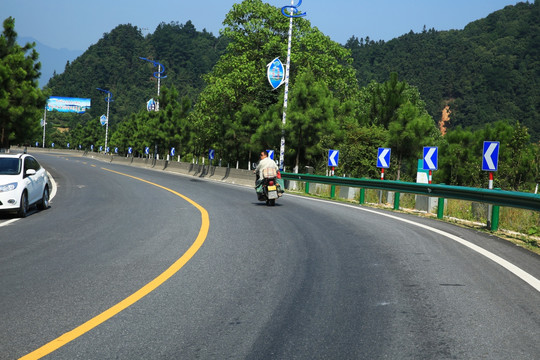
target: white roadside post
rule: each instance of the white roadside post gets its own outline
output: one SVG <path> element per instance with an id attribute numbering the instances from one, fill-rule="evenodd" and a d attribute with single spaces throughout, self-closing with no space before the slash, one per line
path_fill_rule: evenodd
<path id="1" fill-rule="evenodd" d="M 493 172 L 498 170 L 498 163 L 500 146 L 500 142 L 496 141 L 484 141 L 483 147 L 482 162 L 482 171 L 488 171 L 489 173 L 488 189 L 493 190 Z M 493 212 L 493 205 L 488 205 L 487 222 L 487 226 L 493 230 L 492 222 Z"/>

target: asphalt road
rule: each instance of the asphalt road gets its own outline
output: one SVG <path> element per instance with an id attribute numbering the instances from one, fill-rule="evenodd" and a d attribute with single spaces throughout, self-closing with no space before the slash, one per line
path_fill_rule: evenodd
<path id="1" fill-rule="evenodd" d="M 4 225 L 12 218 L 0 216 L 0 359 L 15 359 L 31 353 L 29 358 L 70 359 L 536 359 L 540 357 L 540 288 L 534 286 L 540 278 L 540 257 L 494 237 L 433 220 L 286 195 L 273 208 L 257 202 L 253 189 L 71 156 L 38 154 L 37 158 L 51 173 L 59 187 L 50 209 Z M 474 244 L 499 257 L 493 260 L 465 245 Z M 517 275 L 501 265 L 501 258 L 520 268 Z M 127 299 L 135 300 L 128 306 L 121 306 Z"/>

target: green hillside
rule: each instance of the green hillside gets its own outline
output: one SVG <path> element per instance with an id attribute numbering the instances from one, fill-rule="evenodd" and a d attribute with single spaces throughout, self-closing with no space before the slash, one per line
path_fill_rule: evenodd
<path id="1" fill-rule="evenodd" d="M 387 42 L 352 37 L 344 46 L 351 50 L 360 85 L 365 86 L 372 80 L 383 82 L 387 80 L 391 72 L 397 72 L 400 79 L 418 87 L 429 112 L 436 120 L 440 120 L 443 108 L 448 105 L 451 112 L 449 126 L 458 126 L 479 128 L 485 124 L 501 120 L 518 121 L 528 127 L 533 140 L 539 141 L 540 134 L 540 0 L 533 3 L 519 3 L 514 6 L 508 6 L 466 26 L 464 30 L 438 31 L 432 29 L 417 33 L 412 32 Z"/>
<path id="2" fill-rule="evenodd" d="M 97 87 L 112 91 L 114 102 L 111 108 L 111 125 L 123 121 L 131 114 L 144 109 L 147 101 L 157 96 L 157 80 L 153 74 L 158 70 L 153 64 L 140 59 L 142 57 L 158 61 L 164 65 L 166 78 L 161 81 L 162 86 L 174 87 L 179 90 L 181 96 L 186 96 L 194 100 L 204 85 L 201 75 L 209 72 L 226 48 L 227 41 L 220 37 L 216 37 L 205 31 L 197 31 L 189 20 L 186 24 L 172 23 L 161 23 L 152 34 L 143 37 L 140 29 L 131 25 L 120 25 L 108 33 L 73 62 L 67 64 L 64 72 L 53 77 L 46 87 L 53 96 L 92 98 L 92 105 L 89 115 L 80 116 L 50 113 L 51 119 L 80 119 L 84 122 L 88 119 L 98 117 L 106 111 L 105 94 L 96 90 Z"/>
<path id="3" fill-rule="evenodd" d="M 439 146 L 440 150 L 439 169 L 434 176 L 434 181 L 455 185 L 480 186 L 486 182 L 487 173 L 481 170 L 483 141 L 488 140 L 500 141 L 499 172 L 495 187 L 532 190 L 540 178 L 539 78 L 540 62 L 539 0 L 507 7 L 469 25 L 462 31 L 426 30 L 419 34 L 410 33 L 385 43 L 352 37 L 344 46 L 333 41 L 304 18 L 294 20 L 291 79 L 285 125 L 284 120 L 284 86 L 272 92 L 267 81 L 266 64 L 277 56 L 286 59 L 289 22 L 277 8 L 261 0 L 246 0 L 234 5 L 225 18 L 221 37 L 196 30 L 191 22 L 162 24 L 151 34 L 144 37 L 139 29 L 130 25 L 119 25 L 49 82 L 50 95 L 92 98 L 92 110 L 85 115 L 48 113 L 47 142 L 63 147 L 69 143 L 87 149 L 101 147 L 108 135 L 108 144 L 125 155 L 130 147 L 138 157 L 148 146 L 163 157 L 174 147 L 184 161 L 201 161 L 211 148 L 223 164 L 245 168 L 256 159 L 260 149 L 280 149 L 282 133 L 287 138 L 285 152 L 280 158 L 286 169 L 302 170 L 308 165 L 320 174 L 326 171 L 328 149 L 340 149 L 341 153 L 337 175 L 376 178 L 380 175 L 374 163 L 379 147 L 392 148 L 392 164 L 386 175 L 388 179 L 411 181 L 416 177 L 417 161 L 422 155 L 423 146 Z M 146 111 L 145 102 L 156 95 L 157 85 L 153 73 L 158 70 L 139 56 L 157 60 L 165 66 L 167 78 L 163 79 L 159 113 Z M 109 133 L 99 125 L 99 116 L 107 110 L 103 95 L 96 87 L 110 90 L 114 96 Z M 450 112 L 448 133 L 442 137 L 436 126 L 446 106 Z M 36 136 L 31 143 L 41 140 Z"/>

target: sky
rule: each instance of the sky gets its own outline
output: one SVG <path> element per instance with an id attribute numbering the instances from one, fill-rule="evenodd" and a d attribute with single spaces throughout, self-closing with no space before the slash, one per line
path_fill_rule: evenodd
<path id="1" fill-rule="evenodd" d="M 0 21 L 10 16 L 15 17 L 15 30 L 20 37 L 30 37 L 50 47 L 58 49 L 85 50 L 118 25 L 128 23 L 142 29 L 144 35 L 152 33 L 160 23 L 178 22 L 184 24 L 190 19 L 198 31 L 205 29 L 217 36 L 225 16 L 238 0 L 157 0 L 0 0 Z M 383 40 L 387 41 L 411 31 L 421 32 L 424 26 L 438 30 L 463 29 L 468 23 L 485 17 L 495 11 L 520 2 L 516 0 L 321 0 L 302 0 L 299 9 L 307 13 L 306 18 L 317 28 L 336 42 L 343 44 L 354 35 L 360 39 L 369 36 L 371 40 Z M 265 2 L 277 7 L 291 5 L 291 0 L 265 0 Z M 300 0 L 294 0 L 294 5 L 298 4 Z"/>

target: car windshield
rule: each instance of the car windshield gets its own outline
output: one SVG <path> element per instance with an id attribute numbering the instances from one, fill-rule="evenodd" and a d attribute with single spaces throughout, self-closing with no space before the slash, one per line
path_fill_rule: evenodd
<path id="1" fill-rule="evenodd" d="M 15 175 L 19 174 L 20 170 L 21 162 L 19 158 L 0 158 L 0 175 Z"/>

